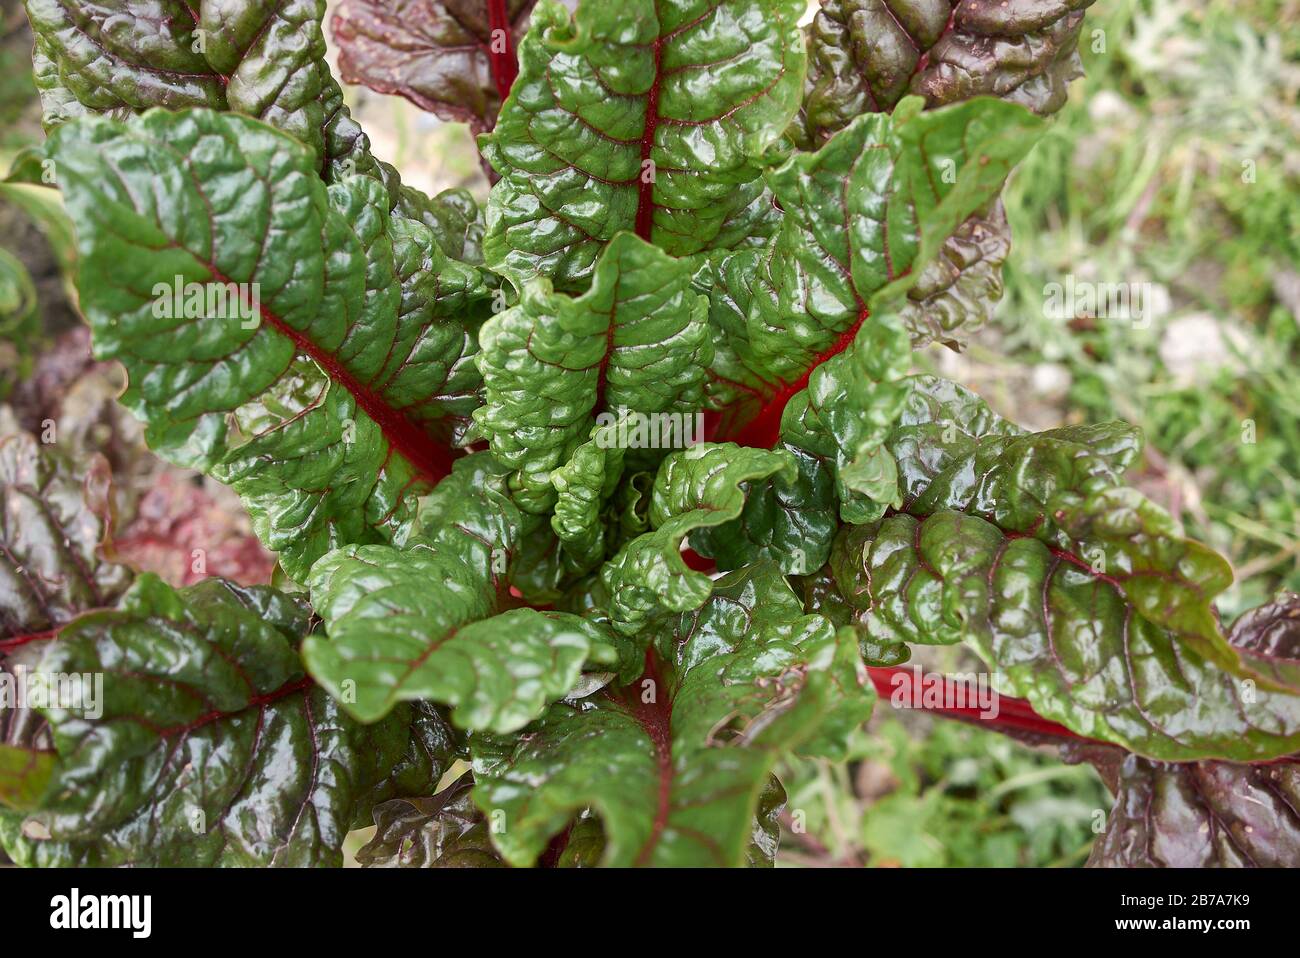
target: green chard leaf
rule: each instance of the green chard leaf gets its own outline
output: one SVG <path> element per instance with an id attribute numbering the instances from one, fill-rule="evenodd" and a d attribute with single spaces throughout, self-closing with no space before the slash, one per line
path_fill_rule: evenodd
<path id="1" fill-rule="evenodd" d="M 301 579 L 317 557 L 340 544 L 403 540 L 413 519 L 415 499 L 450 469 L 449 441 L 462 434 L 478 380 L 472 365 L 473 324 L 457 316 L 490 295 L 474 268 L 448 260 L 425 225 L 389 215 L 383 189 L 373 178 L 349 177 L 326 188 L 302 145 L 253 120 L 228 113 L 154 111 L 125 123 L 97 118 L 64 125 L 49 140 L 68 208 L 78 225 L 81 305 L 94 333 L 97 356 L 121 360 L 131 380 L 123 401 L 145 424 L 152 449 L 174 463 L 208 472 L 241 493 L 260 537 L 292 577 Z"/>
<path id="2" fill-rule="evenodd" d="M 0 439 L 0 805 L 29 808 L 45 795 L 55 767 L 46 724 L 38 712 L 17 695 L 20 674 L 33 668 L 59 627 L 87 611 L 112 605 L 131 582 L 132 571 L 110 558 L 113 518 L 108 461 L 92 453 L 80 468 L 54 445 L 43 445 L 27 433 L 16 433 Z"/>
<path id="3" fill-rule="evenodd" d="M 715 255 L 697 269 L 696 287 L 707 291 L 717 364 L 707 382 L 710 406 L 719 415 L 713 435 L 766 449 L 779 442 L 800 457 L 798 481 L 774 481 L 756 487 L 739 522 L 693 537 L 693 546 L 728 569 L 761 557 L 778 561 L 786 572 L 807 574 L 827 559 L 837 519 L 857 523 L 876 520 L 897 497 L 895 467 L 881 447 L 905 398 L 910 339 L 925 339 L 932 324 L 945 332 L 955 322 L 941 311 L 931 315 L 922 304 L 955 284 L 951 271 L 974 255 L 962 236 L 979 245 L 968 220 L 997 196 L 1008 173 L 1042 133 L 1043 123 L 1018 106 L 985 99 L 926 113 L 916 98 L 902 102 L 892 115 L 863 115 L 813 153 L 796 155 L 766 177 L 784 215 L 780 229 L 764 250 Z"/>
<path id="4" fill-rule="evenodd" d="M 359 727 L 303 675 L 296 648 L 310 621 L 305 605 L 264 587 L 244 588 L 214 579 L 177 591 L 150 575 L 142 575 L 116 610 L 88 613 L 62 628 L 40 658 L 40 675 L 83 675 L 79 701 L 63 701 L 43 709 L 58 758 L 53 778 L 39 811 L 0 815 L 0 842 L 17 863 L 28 865 L 340 865 L 342 838 L 374 804 L 402 791 L 429 790 L 449 765 L 455 745 L 436 711 L 407 709 L 379 726 Z"/>
<path id="5" fill-rule="evenodd" d="M 557 494 L 551 525 L 560 542 L 574 572 L 581 574 L 595 568 L 606 555 L 607 538 L 602 516 L 606 502 L 614 495 L 622 475 L 627 448 L 619 441 L 619 428 L 626 430 L 628 417 L 621 417 L 616 422 L 592 428 L 590 439 L 577 447 L 568 462 L 552 471 L 551 480 Z"/>
<path id="6" fill-rule="evenodd" d="M 703 399 L 703 380 L 712 355 L 705 300 L 691 288 L 692 267 L 688 261 L 676 260 L 630 233 L 621 233 L 607 246 L 595 268 L 590 289 L 577 299 L 556 292 L 542 279 L 525 286 L 520 304 L 487 320 L 480 333 L 481 350 L 476 360 L 484 381 L 484 403 L 473 416 L 497 458 L 519 472 L 513 484 L 516 501 L 528 512 L 545 512 L 556 502 L 551 472 L 571 458 L 579 444 L 591 438 L 593 425 L 614 425 L 630 411 L 642 417 L 658 414 L 679 433 L 656 446 L 680 443 Z"/>
<path id="7" fill-rule="evenodd" d="M 951 383 L 918 376 L 898 428 L 887 447 L 898 463 L 904 500 L 899 513 L 843 533 L 831 563 L 842 595 L 854 604 L 871 644 L 968 642 L 1003 677 L 1008 693 L 1027 698 L 1037 712 L 1084 736 L 1115 743 L 1149 758 L 1264 760 L 1300 748 L 1300 697 L 1280 691 L 1295 674 L 1293 664 L 1256 668 L 1249 650 L 1235 648 L 1220 632 L 1211 600 L 1232 581 L 1228 563 L 1203 545 L 1183 539 L 1169 516 L 1122 483 L 1122 473 L 1141 450 L 1136 430 L 1117 422 L 1028 433 L 994 415 L 976 396 Z"/>
<path id="8" fill-rule="evenodd" d="M 1002 202 L 998 199 L 992 203 L 987 212 L 974 213 L 963 222 L 942 245 L 937 256 L 919 269 L 915 283 L 907 292 L 907 299 L 899 305 L 901 319 L 916 348 L 935 341 L 959 351 L 969 335 L 984 326 L 992 317 L 1003 294 L 1002 270 L 1010 249 L 1010 229 Z"/>
<path id="9" fill-rule="evenodd" d="M 628 0 L 620 3 L 583 3 L 573 16 L 554 0 L 542 0 L 534 10 L 531 29 L 520 45 L 520 73 L 492 134 L 482 137 L 483 153 L 501 177 L 490 199 L 485 252 L 489 265 L 521 288 L 529 278 L 544 273 L 559 290 L 585 290 L 602 248 L 621 231 L 631 231 L 677 256 L 759 242 L 772 232 L 776 213 L 765 190 L 757 160 L 777 142 L 797 110 L 805 63 L 802 39 L 796 25 L 805 5 L 799 0 Z"/>
<path id="10" fill-rule="evenodd" d="M 506 734 L 523 727 L 573 688 L 589 659 L 609 666 L 619 662 L 616 642 L 601 625 L 573 614 L 518 608 L 497 612 L 511 602 L 508 591 L 509 571 L 521 542 L 522 519 L 517 509 L 492 487 L 491 465 L 483 454 L 458 462 L 457 472 L 433 493 L 414 543 L 403 550 L 381 545 L 350 546 L 327 555 L 314 566 L 308 580 L 314 610 L 324 620 L 327 634 L 307 638 L 303 656 L 310 672 L 361 722 L 381 719 L 401 700 L 425 700 L 453 706 L 452 721 L 464 728 Z"/>
<path id="11" fill-rule="evenodd" d="M 864 113 L 888 112 L 908 93 L 923 95 L 931 108 L 982 95 L 996 96 L 1043 114 L 1053 113 L 1066 102 L 1069 82 L 1084 72 L 1076 48 L 1085 10 L 1094 0 L 1010 0 L 998 4 L 973 0 L 822 0 L 821 8 L 808 28 L 808 69 L 801 110 L 790 134 L 802 146 L 816 145 Z"/>
<path id="12" fill-rule="evenodd" d="M 779 474 L 793 482 L 796 466 L 788 453 L 709 443 L 671 454 L 662 464 L 654 482 L 650 511 L 650 530 L 630 541 L 601 569 L 601 580 L 608 593 L 610 622 L 614 629 L 628 636 L 639 632 L 656 617 L 669 612 L 685 612 L 699 607 L 710 595 L 714 584 L 707 574 L 690 570 L 681 552 L 682 540 L 695 529 L 713 526 L 738 518 L 745 502 L 745 484 Z"/>
<path id="13" fill-rule="evenodd" d="M 763 400 L 765 411 L 804 387 L 808 370 L 846 347 L 877 305 L 913 288 L 947 242 L 969 218 L 997 196 L 1009 172 L 1041 136 L 1045 123 L 1018 106 L 985 98 L 923 113 L 918 98 L 901 101 L 893 113 L 861 115 L 814 153 L 797 154 L 767 177 L 772 191 L 786 213 L 779 233 L 764 251 L 748 319 L 749 347 L 777 391 Z"/>
<path id="14" fill-rule="evenodd" d="M 773 565 L 765 564 L 724 576 L 702 608 L 668 621 L 657 633 L 643 678 L 625 687 L 604 689 L 577 704 L 559 703 L 515 742 L 487 739 L 471 742 L 476 779 L 475 801 L 488 817 L 502 823 L 492 836 L 504 859 L 516 866 L 535 864 L 550 840 L 586 809 L 599 819 L 605 836 L 602 865 L 688 866 L 760 864 L 769 860 L 775 838 L 772 820 L 783 799 L 770 775 L 774 764 L 787 751 L 842 757 L 844 734 L 868 719 L 874 697 L 850 629 L 837 631 L 820 616 L 803 614 L 803 607 Z"/>

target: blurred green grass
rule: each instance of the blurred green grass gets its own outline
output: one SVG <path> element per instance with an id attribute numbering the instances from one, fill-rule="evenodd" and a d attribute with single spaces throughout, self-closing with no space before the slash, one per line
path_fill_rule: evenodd
<path id="1" fill-rule="evenodd" d="M 1061 417 L 1066 421 L 1123 418 L 1142 427 L 1151 450 L 1142 487 L 1179 515 L 1190 534 L 1226 554 L 1239 580 L 1219 604 L 1225 620 L 1269 598 L 1280 588 L 1300 589 L 1300 381 L 1295 374 L 1300 331 L 1300 7 L 1296 0 L 1101 0 L 1089 13 L 1081 46 L 1087 70 L 1049 136 L 1018 172 L 1005 197 L 1015 245 L 1006 269 L 1007 293 L 993 326 L 999 352 L 1021 363 L 1051 362 L 1065 367 L 1071 381 Z M 1169 309 L 1146 330 L 1109 320 L 1069 324 L 1043 316 L 1043 286 L 1069 275 L 1105 282 L 1151 281 L 1167 294 Z"/>

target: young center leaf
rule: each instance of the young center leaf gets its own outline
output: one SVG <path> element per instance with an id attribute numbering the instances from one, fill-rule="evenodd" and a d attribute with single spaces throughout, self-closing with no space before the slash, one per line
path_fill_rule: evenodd
<path id="1" fill-rule="evenodd" d="M 872 644 L 968 642 L 1005 679 L 1007 692 L 1027 698 L 1037 712 L 1084 736 L 1115 743 L 1150 758 L 1172 760 L 1211 758 L 1262 760 L 1290 753 L 1300 746 L 1300 698 L 1221 635 L 1211 600 L 1232 581 L 1228 564 L 1208 548 L 1182 538 L 1169 515 L 1122 484 L 1122 474 L 1141 449 L 1135 429 L 1116 423 L 1027 433 L 993 414 L 977 397 L 954 384 L 919 376 L 898 428 L 886 447 L 898 462 L 903 501 L 898 513 L 843 533 L 831 562 L 842 594 L 855 604 Z M 1294 676 L 1293 668 L 1272 663 L 1278 675 Z"/>
<path id="2" fill-rule="evenodd" d="M 561 290 L 585 290 L 602 248 L 620 231 L 632 231 L 676 256 L 751 243 L 771 232 L 775 214 L 755 160 L 777 141 L 796 111 L 806 62 L 797 22 L 805 5 L 799 0 L 628 0 L 618 3 L 581 3 L 574 16 L 553 0 L 540 0 L 520 50 L 520 73 L 493 133 L 482 138 L 483 153 L 501 177 L 490 201 L 484 250 L 488 263 L 518 286 L 543 273 Z"/>
<path id="3" fill-rule="evenodd" d="M 15 861 L 30 865 L 340 865 L 342 838 L 375 801 L 429 789 L 451 762 L 452 741 L 436 712 L 407 709 L 379 725 L 360 727 L 303 675 L 296 648 L 310 621 L 303 603 L 263 587 L 242 588 L 214 579 L 178 591 L 144 574 L 114 610 L 85 614 L 61 630 L 42 655 L 38 674 L 102 675 L 102 684 L 86 679 L 79 695 L 44 709 L 57 758 L 53 779 L 37 811 L 0 813 L 0 842 Z"/>
<path id="4" fill-rule="evenodd" d="M 786 573 L 805 574 L 825 564 L 840 520 L 856 523 L 874 521 L 899 498 L 896 466 L 882 445 L 894 426 L 910 387 L 907 377 L 912 354 L 907 335 L 892 309 L 885 307 L 856 331 L 851 347 L 819 364 L 809 375 L 807 387 L 791 397 L 784 409 L 779 449 L 793 456 L 798 468 L 794 476 L 776 476 L 750 485 L 744 508 L 738 519 L 691 533 L 691 548 L 716 560 L 719 568 L 732 569 L 762 559 L 776 562 Z"/>
<path id="5" fill-rule="evenodd" d="M 755 816 L 769 791 L 771 769 L 781 755 L 795 750 L 831 756 L 842 754 L 843 735 L 869 718 L 873 696 L 849 629 L 837 631 L 820 616 L 804 614 L 802 606 L 773 565 L 761 565 L 720 578 L 713 596 L 699 610 L 670 619 L 655 641 L 642 679 L 622 688 L 606 688 L 579 702 L 557 704 L 516 743 L 485 739 L 473 745 L 477 806 L 501 825 L 492 835 L 498 849 L 512 866 L 531 865 L 576 816 L 588 809 L 601 823 L 605 843 L 600 864 L 615 866 L 734 866 L 746 864 L 755 835 Z"/>
<path id="6" fill-rule="evenodd" d="M 709 597 L 714 583 L 707 574 L 690 570 L 681 552 L 682 541 L 694 530 L 734 520 L 741 514 L 748 484 L 780 473 L 788 482 L 794 479 L 795 463 L 787 452 L 742 448 L 733 444 L 702 444 L 670 455 L 661 465 L 654 483 L 649 515 L 650 530 L 632 540 L 601 568 L 601 579 L 609 597 L 609 616 L 613 629 L 630 636 L 644 629 L 654 618 L 668 612 L 684 612 L 698 607 Z"/>
<path id="7" fill-rule="evenodd" d="M 175 463 L 209 472 L 241 493 L 260 536 L 291 576 L 301 578 L 316 558 L 340 544 L 404 539 L 416 497 L 449 471 L 448 441 L 458 435 L 474 398 L 473 323 L 456 315 L 489 295 L 475 269 L 446 258 L 428 228 L 412 220 L 390 218 L 383 186 L 369 177 L 348 177 L 326 188 L 304 146 L 256 121 L 229 113 L 154 111 L 124 123 L 100 118 L 63 125 L 49 140 L 68 208 L 78 225 L 81 304 L 94 333 L 97 356 L 121 360 L 130 378 L 123 402 L 146 423 L 150 447 Z"/>
<path id="8" fill-rule="evenodd" d="M 621 233 L 605 248 L 592 274 L 591 288 L 577 299 L 554 291 L 544 279 L 525 286 L 520 304 L 489 319 L 480 332 L 481 351 L 476 360 L 484 381 L 484 403 L 473 415 L 496 457 L 519 472 L 513 483 L 516 501 L 529 512 L 544 512 L 555 503 L 550 471 L 567 461 L 578 445 L 589 438 L 596 416 L 621 417 L 625 411 L 646 415 L 665 413 L 687 422 L 703 402 L 703 381 L 712 355 L 706 302 L 691 286 L 692 269 L 688 261 L 677 260 L 630 233 Z"/>

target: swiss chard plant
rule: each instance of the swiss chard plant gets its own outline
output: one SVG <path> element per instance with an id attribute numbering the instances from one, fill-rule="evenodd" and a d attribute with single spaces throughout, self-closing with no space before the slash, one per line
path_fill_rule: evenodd
<path id="1" fill-rule="evenodd" d="M 990 725 L 1096 763 L 1116 795 L 1094 864 L 1300 864 L 1300 605 L 1285 598 L 1224 630 L 1213 602 L 1232 580 L 1229 566 L 1124 481 L 1142 451 L 1136 430 L 1116 422 L 1026 432 L 960 385 L 913 372 L 913 349 L 936 341 L 957 348 L 997 304 L 1010 237 L 998 196 L 1065 102 L 1087 0 L 827 0 L 804 28 L 805 0 L 342 0 L 333 17 L 343 75 L 472 126 L 494 184 L 483 209 L 463 190 L 426 197 L 374 155 L 325 62 L 324 0 L 26 0 L 49 140 L 12 174 L 56 184 L 78 233 L 77 291 L 98 358 L 120 361 L 129 380 L 123 397 L 158 456 L 231 486 L 279 563 L 270 586 L 209 579 L 179 589 L 117 561 L 107 466 L 16 435 L 0 445 L 0 679 L 29 693 L 0 711 L 0 844 L 21 865 L 339 865 L 350 829 L 378 826 L 356 859 L 369 866 L 771 865 L 785 796 L 774 772 L 790 754 L 840 760 L 876 703 L 926 678 L 905 665 L 916 646 L 964 644 L 985 662 L 1001 699 Z M 931 708 L 971 718 L 940 695 Z"/>

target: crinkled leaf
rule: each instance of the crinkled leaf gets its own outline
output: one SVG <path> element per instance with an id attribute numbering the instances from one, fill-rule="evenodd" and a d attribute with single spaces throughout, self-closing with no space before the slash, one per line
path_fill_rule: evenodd
<path id="1" fill-rule="evenodd" d="M 869 717 L 873 697 L 850 630 L 837 631 L 819 616 L 808 616 L 774 567 L 765 565 L 724 576 L 706 606 L 671 623 L 657 642 L 643 679 L 621 689 L 605 689 L 576 706 L 560 703 L 514 744 L 485 741 L 475 744 L 476 802 L 490 817 L 498 814 L 504 825 L 492 838 L 510 864 L 531 865 L 574 816 L 588 808 L 600 819 L 606 840 L 602 865 L 740 865 L 752 859 L 756 810 L 770 817 L 774 805 L 770 773 L 779 756 L 795 748 L 826 755 L 842 754 L 844 733 Z"/>
<path id="2" fill-rule="evenodd" d="M 712 355 L 705 300 L 691 289 L 691 264 L 673 258 L 631 234 L 623 232 L 607 246 L 595 268 L 590 289 L 578 299 L 554 292 L 544 280 L 525 286 L 521 304 L 492 318 L 482 328 L 477 362 L 484 379 L 485 404 L 474 412 L 475 422 L 489 440 L 494 455 L 518 471 L 517 500 L 528 511 L 544 511 L 555 502 L 550 474 L 587 438 L 598 415 L 613 422 L 630 410 L 641 415 L 670 414 L 647 421 L 656 431 L 656 447 L 670 445 L 674 439 L 657 428 L 662 420 L 681 434 L 702 402 L 704 376 Z"/>
<path id="3" fill-rule="evenodd" d="M 798 469 L 792 479 L 777 477 L 752 483 L 740 516 L 736 520 L 692 531 L 689 544 L 699 554 L 713 559 L 719 569 L 732 570 L 761 561 L 772 561 L 789 574 L 803 574 L 818 568 L 827 561 L 838 524 L 839 509 L 832 472 L 824 461 L 811 453 L 786 443 L 781 443 L 775 449 L 791 455 Z"/>
<path id="4" fill-rule="evenodd" d="M 872 322 L 858 330 L 852 347 L 820 364 L 812 373 L 806 389 L 792 397 L 783 414 L 782 440 L 827 462 L 836 483 L 841 518 L 850 523 L 873 521 L 898 500 L 897 466 L 883 444 L 897 421 L 911 384 L 905 378 L 911 364 L 912 353 L 907 335 L 895 315 L 877 313 Z"/>
<path id="5" fill-rule="evenodd" d="M 501 0 L 500 6 L 510 21 L 505 25 L 493 24 L 490 11 L 493 4 L 482 0 L 344 0 L 333 13 L 330 27 L 339 51 L 339 68 L 344 82 L 362 84 L 380 93 L 401 95 L 423 109 L 449 120 L 468 122 L 476 132 L 491 128 L 501 103 L 500 84 L 509 78 L 496 75 L 491 47 L 493 28 L 509 29 L 515 44 L 522 35 L 534 0 Z"/>
<path id="6" fill-rule="evenodd" d="M 1088 760 L 1098 768 L 1116 798 L 1104 831 L 1097 839 L 1087 863 L 1089 867 L 1163 867 L 1186 868 L 1225 867 L 1299 867 L 1300 855 L 1300 764 L 1289 762 L 1251 766 L 1221 762 L 1159 763 L 1106 746 L 1068 746 L 1063 754 L 1071 761 Z"/>
<path id="7" fill-rule="evenodd" d="M 471 335 L 457 319 L 437 320 L 440 305 L 427 294 L 445 281 L 462 301 L 475 286 L 463 265 L 445 260 L 427 229 L 409 220 L 390 221 L 382 187 L 375 180 L 355 176 L 325 188 L 303 146 L 255 121 L 231 114 L 154 112 L 124 123 L 100 119 L 64 125 L 50 138 L 68 208 L 77 222 L 82 257 L 78 283 L 99 356 L 123 361 L 131 381 L 123 400 L 147 425 L 150 447 L 175 463 L 208 471 L 241 493 L 260 536 L 292 576 L 302 577 L 315 559 L 338 544 L 403 539 L 413 514 L 415 497 L 447 471 L 450 456 L 442 442 L 472 401 Z M 421 300 L 418 308 L 402 302 L 405 295 Z M 206 303 L 183 289 L 205 292 Z"/>
<path id="8" fill-rule="evenodd" d="M 746 862 L 747 867 L 770 868 L 775 867 L 775 859 L 779 848 L 781 827 L 779 817 L 785 806 L 787 795 L 776 775 L 770 775 L 766 787 L 760 796 L 756 810 Z"/>
<path id="9" fill-rule="evenodd" d="M 335 175 L 360 172 L 397 182 L 390 169 L 382 172 L 369 153 L 368 140 L 351 118 L 325 61 L 325 39 L 320 26 L 325 0 L 206 0 L 200 5 L 177 0 L 25 0 L 35 39 L 33 66 L 48 128 L 88 115 L 106 114 L 120 119 L 155 106 L 174 110 L 198 106 L 255 116 L 301 141 L 311 151 L 313 168 Z"/>
<path id="10" fill-rule="evenodd" d="M 130 583 L 132 576 L 128 568 L 111 561 L 105 552 L 112 529 L 108 462 L 94 454 L 79 469 L 55 446 L 43 446 L 26 433 L 0 438 L 0 641 L 49 631 L 87 610 L 111 605 Z"/>
<path id="11" fill-rule="evenodd" d="M 523 543 L 523 519 L 504 494 L 504 472 L 484 453 L 459 461 L 455 471 L 424 504 L 418 534 L 406 549 L 375 545 L 341 548 L 315 564 L 308 579 L 314 611 L 324 620 L 326 634 L 310 636 L 303 644 L 304 659 L 311 674 L 337 697 L 354 717 L 367 723 L 383 717 L 401 700 L 428 700 L 456 707 L 451 718 L 461 727 L 508 734 L 540 715 L 547 705 L 569 693 L 587 660 L 616 665 L 619 654 L 606 628 L 573 614 L 507 608 L 510 576 Z"/>
<path id="12" fill-rule="evenodd" d="M 504 734 L 520 729 L 571 689 L 588 659 L 616 662 L 614 650 L 603 644 L 603 631 L 587 620 L 567 613 L 517 609 L 482 618 L 491 609 L 454 602 L 461 592 L 478 599 L 465 577 L 466 564 L 461 556 L 449 561 L 443 553 L 418 544 L 402 553 L 385 546 L 353 547 L 320 561 L 311 576 L 313 604 L 328 625 L 329 640 L 313 638 L 305 651 L 309 667 L 361 720 L 375 720 L 403 699 L 427 700 L 455 706 L 451 717 L 460 727 Z M 355 702 L 350 699 L 351 683 L 355 685 Z"/>
<path id="13" fill-rule="evenodd" d="M 703 444 L 672 454 L 662 463 L 654 483 L 650 512 L 651 530 L 631 541 L 601 569 L 601 578 L 608 592 L 611 623 L 616 630 L 628 635 L 638 633 L 657 613 L 682 612 L 699 607 L 709 597 L 713 584 L 708 575 L 690 570 L 680 552 L 682 541 L 694 529 L 719 525 L 740 515 L 745 499 L 744 484 L 779 474 L 792 483 L 797 472 L 791 455 L 783 452 L 746 448 L 729 444 Z"/>
<path id="14" fill-rule="evenodd" d="M 1234 622 L 1229 634 L 1229 641 L 1254 671 L 1266 676 L 1280 686 L 1300 695 L 1300 594 L 1284 593 L 1274 601 L 1247 611 Z"/>
<path id="15" fill-rule="evenodd" d="M 911 347 L 896 315 L 882 308 L 872 322 L 857 329 L 851 347 L 821 362 L 808 377 L 807 387 L 791 396 L 784 408 L 780 448 L 794 454 L 799 469 L 793 478 L 777 477 L 751 485 L 744 509 L 738 520 L 693 534 L 691 546 L 704 555 L 714 557 L 720 568 L 735 568 L 761 558 L 776 561 L 785 572 L 802 575 L 819 567 L 827 560 L 838 519 L 855 523 L 874 521 L 899 497 L 896 466 L 882 444 L 892 430 L 907 394 Z"/>
<path id="16" fill-rule="evenodd" d="M 780 230 L 761 253 L 745 251 L 710 259 L 697 275 L 697 284 L 710 291 L 710 316 L 720 368 L 708 379 L 709 403 L 718 418 L 715 436 L 769 449 L 780 437 L 785 409 L 810 385 L 814 372 L 850 348 L 864 327 L 892 359 L 867 357 L 887 382 L 901 365 L 899 325 L 913 334 L 925 324 L 916 312 L 927 299 L 955 286 L 947 266 L 963 255 L 958 238 L 969 233 L 968 219 L 995 198 L 1008 172 L 1041 135 L 1043 122 L 1015 105 L 984 99 L 924 113 L 918 98 L 902 101 L 893 114 L 863 115 L 813 153 L 797 154 L 766 177 L 784 213 Z M 844 515 L 856 522 L 873 512 L 872 497 L 882 494 L 888 502 L 889 466 L 867 435 L 846 435 L 847 445 L 832 453 L 842 496 L 850 500 Z M 843 414 L 860 424 L 867 405 Z M 941 328 L 952 321 L 934 318 Z M 822 378 L 828 390 L 835 380 Z"/>
<path id="17" fill-rule="evenodd" d="M 892 114 L 863 115 L 813 153 L 797 154 L 767 178 L 785 213 L 781 230 L 765 251 L 748 318 L 750 350 L 763 365 L 764 379 L 779 386 L 763 407 L 777 409 L 807 383 L 808 370 L 847 347 L 879 297 L 882 301 L 915 286 L 952 235 L 960 231 L 965 220 L 995 198 L 1012 167 L 1029 151 L 1043 131 L 1044 123 L 1020 107 L 986 98 L 924 113 L 915 98 L 903 101 Z"/>
<path id="18" fill-rule="evenodd" d="M 975 213 L 960 225 L 943 244 L 937 256 L 919 270 L 915 284 L 908 291 L 906 300 L 899 304 L 900 317 L 916 348 L 935 341 L 958 350 L 967 338 L 991 319 L 1003 292 L 1002 268 L 1010 249 L 1010 230 L 1002 204 L 998 199 L 987 213 Z"/>
<path id="19" fill-rule="evenodd" d="M 931 107 L 985 95 L 1000 97 L 1045 115 L 1057 111 L 1066 101 L 1069 81 L 1083 74 L 1076 47 L 1085 9 L 1093 0 L 1011 0 L 999 4 L 973 0 L 822 0 L 821 9 L 808 28 L 808 68 L 802 108 L 791 132 L 798 143 L 818 144 L 863 113 L 889 112 L 907 92 L 923 95 Z"/>
<path id="20" fill-rule="evenodd" d="M 492 847 L 487 821 L 471 800 L 472 781 L 467 775 L 432 797 L 396 798 L 375 806 L 373 815 L 376 832 L 372 839 L 358 851 L 356 859 L 364 867 L 462 868 L 503 867 L 504 863 Z"/>
<path id="21" fill-rule="evenodd" d="M 573 18 L 558 3 L 542 0 L 534 10 L 532 27 L 520 46 L 520 74 L 491 135 L 483 137 L 484 154 L 502 178 L 492 192 L 484 250 L 489 264 L 519 287 L 538 272 L 551 278 L 557 289 L 584 289 L 601 250 L 619 231 L 632 231 L 677 256 L 736 246 L 770 234 L 774 213 L 755 160 L 777 141 L 797 109 L 805 62 L 802 39 L 795 24 L 805 5 L 799 0 L 627 0 L 619 3 L 583 3 Z"/>
<path id="22" fill-rule="evenodd" d="M 1169 516 L 1121 483 L 1121 472 L 1140 450 L 1135 431 L 1121 424 L 1067 427 L 1030 435 L 998 418 L 972 394 L 951 384 L 920 377 L 889 449 L 898 460 L 904 501 L 901 513 L 848 533 L 843 560 L 834 563 L 841 593 L 862 610 L 869 637 L 878 644 L 968 642 L 1004 677 L 1007 691 L 1028 699 L 1037 713 L 1080 733 L 1158 759 L 1268 759 L 1300 747 L 1300 697 L 1269 689 L 1270 682 L 1220 634 L 1211 602 L 1232 580 L 1227 563 L 1204 546 L 1182 539 Z"/>
<path id="23" fill-rule="evenodd" d="M 590 439 L 577 447 L 566 463 L 551 472 L 551 481 L 557 493 L 551 525 L 575 571 L 580 574 L 590 571 L 604 558 L 606 549 L 606 532 L 602 518 L 606 503 L 617 488 L 626 454 L 626 447 L 618 441 L 620 425 L 627 429 L 627 417 L 620 417 L 618 422 L 593 427 Z"/>
<path id="24" fill-rule="evenodd" d="M 373 801 L 390 797 L 398 787 L 429 789 L 449 764 L 451 743 L 434 712 L 413 723 L 410 709 L 377 726 L 359 727 L 303 676 L 295 645 L 308 626 L 308 612 L 299 602 L 262 587 L 247 589 L 214 580 L 178 591 L 147 574 L 139 579 L 117 610 L 91 613 L 64 627 L 42 655 L 40 674 L 102 674 L 102 691 L 87 684 L 81 702 L 63 700 L 44 710 L 58 755 L 57 776 L 41 809 L 31 815 L 50 837 L 38 840 L 17 814 L 0 820 L 0 841 L 20 865 L 275 865 L 340 864 L 342 838 Z"/>

